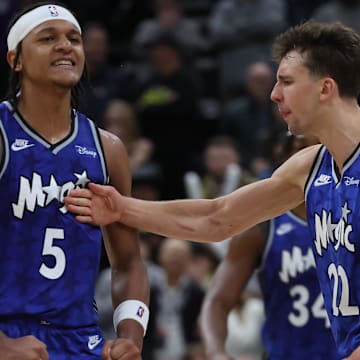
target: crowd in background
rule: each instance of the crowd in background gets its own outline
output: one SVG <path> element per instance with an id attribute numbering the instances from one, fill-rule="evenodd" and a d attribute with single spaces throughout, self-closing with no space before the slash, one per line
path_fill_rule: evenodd
<path id="1" fill-rule="evenodd" d="M 63 0 L 64 4 L 74 11 L 82 26 L 89 81 L 83 90 L 81 110 L 98 124 L 121 138 L 128 150 L 133 179 L 133 196 L 149 200 L 184 198 L 210 198 L 227 193 L 256 179 L 268 177 L 279 163 L 278 152 L 279 140 L 286 129 L 270 99 L 270 93 L 275 80 L 275 70 L 270 51 L 272 41 L 282 30 L 311 18 L 323 21 L 338 20 L 360 31 L 360 0 L 100 0 Z M 191 244 L 150 234 L 139 233 L 144 255 L 147 261 L 151 287 L 151 318 L 144 345 L 144 360 L 201 360 L 205 358 L 196 324 L 202 301 L 212 274 L 223 255 L 228 240 L 216 245 Z M 261 355 L 260 327 L 263 317 L 260 294 L 255 279 L 229 319 L 229 350 L 236 359 L 257 360 Z M 0 0 L 1 98 L 5 97 L 8 72 L 6 60 L 6 28 L 13 14 L 24 6 L 36 2 L 28 0 Z M 113 337 L 108 263 L 104 256 L 96 296 L 106 337 Z"/>

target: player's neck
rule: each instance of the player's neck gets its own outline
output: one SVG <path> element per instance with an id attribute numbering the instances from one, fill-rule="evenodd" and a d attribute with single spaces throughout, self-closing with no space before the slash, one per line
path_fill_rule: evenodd
<path id="1" fill-rule="evenodd" d="M 37 132 L 50 143 L 55 143 L 67 136 L 71 128 L 71 114 L 70 97 L 54 97 L 53 94 L 45 94 L 41 97 L 36 99 L 30 93 L 24 92 L 26 93 L 21 93 L 18 106 L 18 110 L 27 123 Z"/>
<path id="2" fill-rule="evenodd" d="M 326 119 L 326 124 L 323 121 L 322 128 L 318 133 L 318 137 L 321 143 L 325 145 L 332 155 L 337 165 L 340 172 L 341 173 L 343 166 L 345 162 L 353 152 L 359 144 L 360 140 L 360 108 L 356 105 L 346 107 L 341 110 L 335 112 L 333 116 L 329 115 Z"/>

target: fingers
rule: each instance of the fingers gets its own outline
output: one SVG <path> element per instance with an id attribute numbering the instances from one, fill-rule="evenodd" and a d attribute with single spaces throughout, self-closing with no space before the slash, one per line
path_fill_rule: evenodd
<path id="1" fill-rule="evenodd" d="M 141 360 L 141 354 L 139 350 L 136 346 L 131 340 L 127 339 L 119 338 L 114 341 L 108 342 L 104 345 L 103 351 L 102 355 L 104 360 Z"/>
<path id="2" fill-rule="evenodd" d="M 41 349 L 40 352 L 40 359 L 43 360 L 49 360 L 49 356 L 48 353 L 45 348 L 43 349 Z"/>
<path id="3" fill-rule="evenodd" d="M 110 354 L 111 348 L 114 342 L 115 341 L 110 340 L 108 341 L 106 341 L 102 351 L 102 358 L 105 360 L 111 360 L 111 358 Z"/>
<path id="4" fill-rule="evenodd" d="M 93 183 L 89 183 L 88 186 L 91 191 L 96 194 L 102 196 L 108 196 L 111 192 L 112 187 L 104 185 L 101 185 Z"/>
<path id="5" fill-rule="evenodd" d="M 89 189 L 81 188 L 74 188 L 76 189 L 72 189 L 69 194 L 70 195 L 65 198 L 71 199 L 74 198 L 78 198 L 91 199 L 92 195 L 92 193 Z"/>
<path id="6" fill-rule="evenodd" d="M 92 223 L 94 222 L 92 217 L 91 216 L 77 215 L 75 218 L 78 222 L 83 223 Z"/>
<path id="7" fill-rule="evenodd" d="M 89 201 L 85 199 L 77 198 L 70 198 L 65 200 L 65 204 L 68 210 L 69 211 L 77 215 L 91 215 L 91 210 Z"/>
<path id="8" fill-rule="evenodd" d="M 40 360 L 49 360 L 49 356 L 46 347 L 45 343 L 44 343 L 35 337 L 31 335 L 27 336 L 23 337 L 25 338 L 21 338 L 27 345 L 27 353 L 31 352 L 34 356 L 38 356 Z M 20 346 L 17 347 L 20 348 Z M 31 351 L 28 350 L 31 349 Z"/>

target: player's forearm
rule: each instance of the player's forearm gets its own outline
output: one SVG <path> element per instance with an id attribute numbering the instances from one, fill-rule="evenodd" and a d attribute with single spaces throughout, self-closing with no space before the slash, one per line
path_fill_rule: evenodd
<path id="1" fill-rule="evenodd" d="M 205 300 L 200 316 L 200 327 L 201 337 L 205 347 L 206 353 L 209 357 L 214 356 L 217 354 L 225 354 L 225 342 L 227 335 L 227 322 L 228 310 L 220 304 L 212 302 Z"/>
<path id="2" fill-rule="evenodd" d="M 145 330 L 144 328 L 146 320 L 144 317 L 147 316 L 146 312 L 140 313 L 146 306 L 148 309 L 149 301 L 149 285 L 146 270 L 142 261 L 140 260 L 134 260 L 128 271 L 126 273 L 113 270 L 112 289 L 112 296 L 115 309 L 120 304 L 125 304 L 128 300 L 135 301 L 136 308 L 132 309 L 135 312 L 129 313 L 129 317 L 136 315 L 136 320 L 130 318 L 120 321 L 115 330 L 118 336 L 119 337 L 132 340 L 141 351 L 143 343 L 143 338 Z"/>
<path id="3" fill-rule="evenodd" d="M 224 218 L 220 213 L 220 208 L 216 200 L 184 200 L 153 202 L 139 200 L 132 198 L 126 198 L 124 201 L 124 210 L 121 216 L 121 222 L 129 226 L 170 237 L 188 240 L 212 242 L 220 241 L 224 239 L 228 236 L 227 230 L 224 224 Z"/>

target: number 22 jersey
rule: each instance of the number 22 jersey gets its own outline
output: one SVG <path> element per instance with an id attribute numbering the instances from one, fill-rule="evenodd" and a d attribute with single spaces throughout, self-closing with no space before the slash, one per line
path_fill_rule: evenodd
<path id="1" fill-rule="evenodd" d="M 312 243 L 316 261 L 318 275 L 334 337 L 340 353 L 344 357 L 349 356 L 360 344 L 360 318 L 359 314 L 360 298 L 360 263 L 359 230 L 360 220 L 359 216 L 360 150 L 359 146 L 344 164 L 342 175 L 338 176 L 335 163 L 328 150 L 322 145 L 316 158 L 311 172 L 305 187 L 305 194 L 308 220 L 312 236 Z"/>

